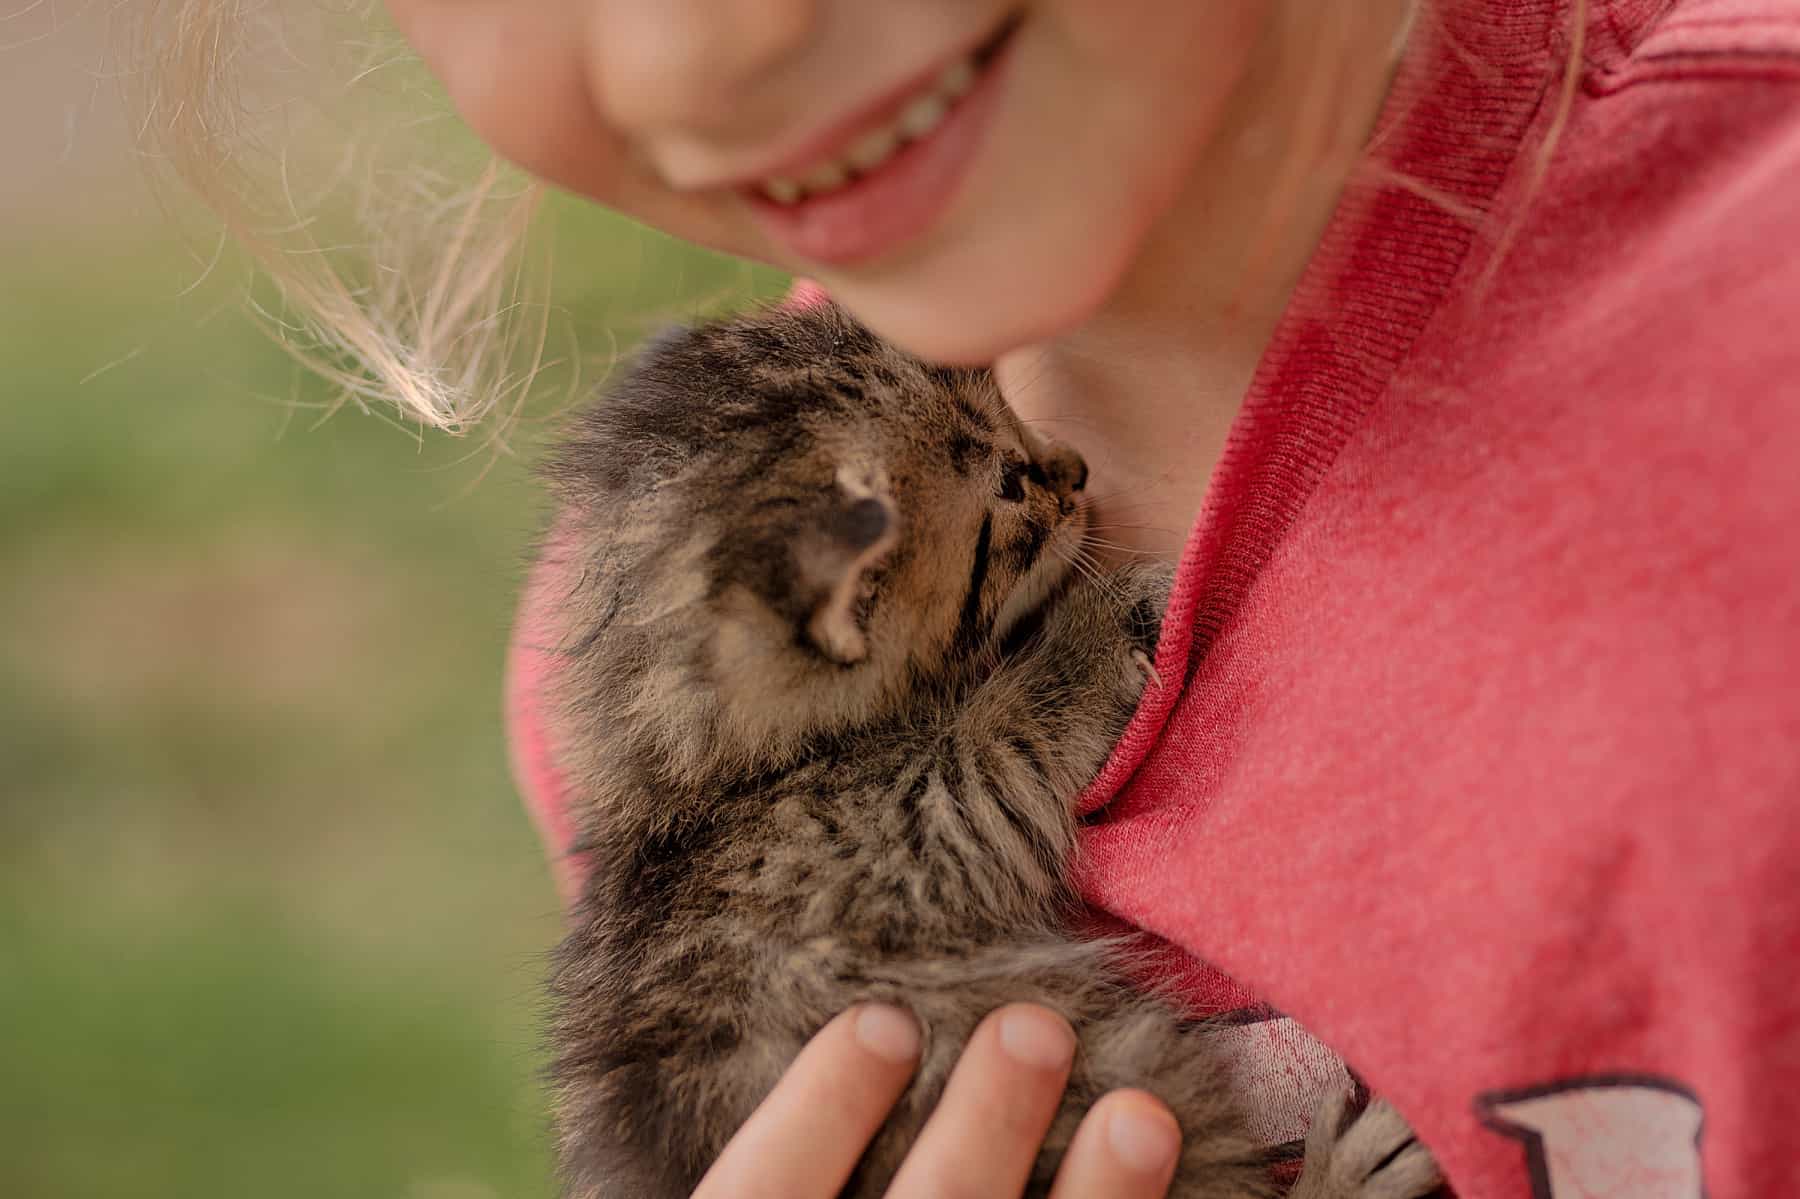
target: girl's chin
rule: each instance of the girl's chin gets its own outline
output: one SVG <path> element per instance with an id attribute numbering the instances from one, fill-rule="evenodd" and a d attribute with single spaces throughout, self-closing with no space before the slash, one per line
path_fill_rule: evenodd
<path id="1" fill-rule="evenodd" d="M 877 334 L 928 361 L 957 366 L 987 366 L 1008 353 L 1048 340 L 1077 328 L 1102 306 L 1117 284 L 1119 273 L 1100 264 L 1078 264 L 1064 260 L 1053 270 L 1024 271 L 999 267 L 870 280 L 822 275 L 817 279 L 829 294 Z"/>
<path id="2" fill-rule="evenodd" d="M 999 312 L 1007 305 L 1002 301 L 972 309 L 933 291 L 867 294 L 856 288 L 837 288 L 827 284 L 826 291 L 880 337 L 927 361 L 950 366 L 984 366 L 1005 354 L 1037 339 L 1037 313 L 1007 313 L 1008 319 L 998 319 Z"/>

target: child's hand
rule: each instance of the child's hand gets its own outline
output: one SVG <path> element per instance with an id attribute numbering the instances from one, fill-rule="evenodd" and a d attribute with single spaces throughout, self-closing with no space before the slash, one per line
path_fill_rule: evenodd
<path id="1" fill-rule="evenodd" d="M 727 1147 L 695 1192 L 694 1199 L 833 1199 L 911 1077 L 919 1048 L 918 1031 L 910 1016 L 893 1008 L 866 1005 L 844 1013 L 821 1030 Z M 931 1118 L 887 1193 L 889 1199 L 1016 1197 L 1020 1194 L 1059 1103 L 1076 1042 L 1066 1023 L 1045 1009 L 1018 1004 L 992 1013 L 976 1030 Z M 1053 1199 L 1160 1199 L 1166 1191 L 1179 1146 L 1177 1123 L 1157 1100 L 1141 1092 L 1116 1092 L 1102 1099 L 1085 1117 L 1065 1157 L 1052 1192 Z"/>

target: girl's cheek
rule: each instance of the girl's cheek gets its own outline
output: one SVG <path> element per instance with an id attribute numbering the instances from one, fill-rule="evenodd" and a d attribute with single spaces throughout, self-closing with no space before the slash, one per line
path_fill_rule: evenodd
<path id="1" fill-rule="evenodd" d="M 442 86 L 464 123 L 499 156 L 537 178 L 617 210 L 672 235 L 729 253 L 768 260 L 768 247 L 720 197 L 674 191 L 654 170 L 627 151 L 625 140 L 601 118 L 582 51 L 583 33 L 572 6 L 485 0 L 448 4 L 438 0 L 389 0 L 395 23 Z"/>
<path id="2" fill-rule="evenodd" d="M 618 142 L 599 118 L 585 80 L 577 30 L 564 6 L 487 0 L 449 5 L 435 0 L 390 0 L 390 11 L 403 34 L 442 86 L 461 119 L 496 153 L 535 176 L 604 201 L 613 190 L 612 179 L 622 165 Z"/>

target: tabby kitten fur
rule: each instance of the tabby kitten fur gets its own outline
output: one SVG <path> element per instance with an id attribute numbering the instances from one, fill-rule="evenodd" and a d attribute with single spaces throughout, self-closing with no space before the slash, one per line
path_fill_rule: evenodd
<path id="1" fill-rule="evenodd" d="M 814 1031 L 854 1002 L 882 999 L 911 1009 L 926 1033 L 918 1076 L 843 1193 L 880 1195 L 921 1126 L 976 1022 L 1001 1004 L 1030 999 L 1062 1012 L 1081 1039 L 1068 1091 L 1028 1192 L 1042 1196 L 1082 1113 L 1106 1090 L 1141 1085 L 1171 1104 L 1185 1131 L 1173 1195 L 1238 1199 L 1272 1194 L 1265 1164 L 1231 1103 L 1214 1030 L 1125 982 L 1119 947 L 1077 940 L 1067 930 L 1077 906 L 1068 884 L 1076 797 L 1095 775 L 1139 700 L 1170 580 L 1164 570 L 1073 571 L 1088 523 L 1083 460 L 1020 423 L 984 371 L 935 369 L 886 345 L 830 305 L 761 313 L 665 335 L 573 425 L 547 470 L 563 514 L 549 552 L 563 558 L 559 736 L 577 795 L 590 876 L 552 975 L 559 1144 L 570 1196 L 684 1197 Z M 1314 1195 L 1374 1196 L 1363 1178 L 1379 1158 L 1329 1184 L 1330 1137 L 1307 1166 Z"/>

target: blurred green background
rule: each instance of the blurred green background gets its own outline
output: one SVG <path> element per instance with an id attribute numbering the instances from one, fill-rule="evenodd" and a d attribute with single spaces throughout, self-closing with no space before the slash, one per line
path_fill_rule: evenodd
<path id="1" fill-rule="evenodd" d="M 90 5 L 0 25 L 0 427 L 0 1195 L 13 1199 L 216 1196 L 448 1199 L 553 1195 L 541 1067 L 539 976 L 560 924 L 553 887 L 509 777 L 498 712 L 503 654 L 517 584 L 540 513 L 527 465 L 549 422 L 522 422 L 509 455 L 480 439 L 420 435 L 350 409 L 319 419 L 326 392 L 246 319 L 244 270 L 230 254 L 212 273 L 142 186 Z M 660 317 L 779 286 L 779 280 L 688 251 L 619 221 L 566 204 L 556 206 L 559 319 L 601 357 Z"/>

